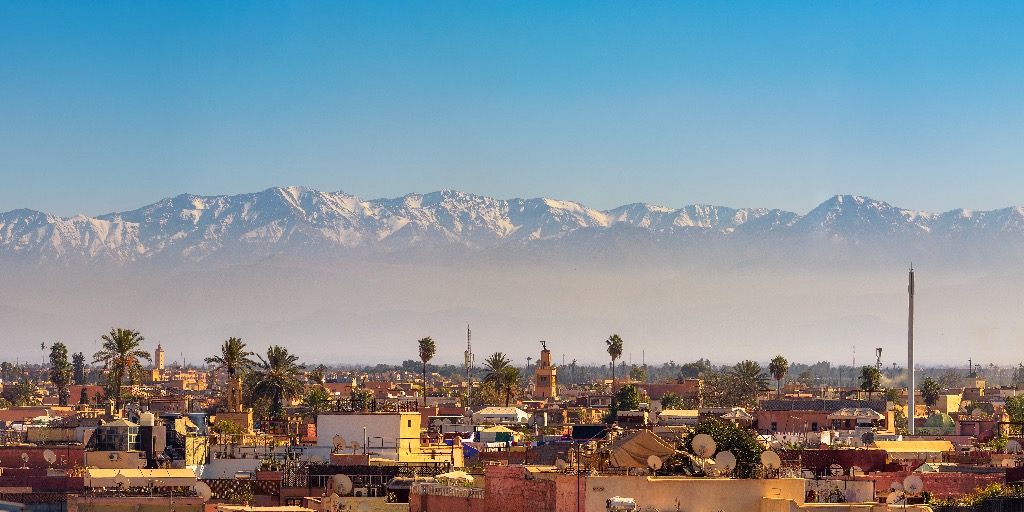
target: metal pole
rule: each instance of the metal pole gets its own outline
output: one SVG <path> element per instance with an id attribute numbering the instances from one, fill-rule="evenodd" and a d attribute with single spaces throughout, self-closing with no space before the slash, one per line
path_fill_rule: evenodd
<path id="1" fill-rule="evenodd" d="M 914 273 L 912 264 L 909 271 L 909 281 L 908 290 L 909 300 L 908 323 L 908 410 L 907 418 L 908 422 L 908 431 L 910 435 L 914 435 L 915 431 L 914 419 L 915 417 L 915 389 L 914 366 L 914 296 L 915 292 L 914 287 Z"/>

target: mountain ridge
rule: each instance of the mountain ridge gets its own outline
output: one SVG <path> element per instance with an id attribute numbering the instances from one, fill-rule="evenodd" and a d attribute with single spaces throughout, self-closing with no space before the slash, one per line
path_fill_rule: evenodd
<path id="1" fill-rule="evenodd" d="M 376 251 L 399 252 L 419 247 L 455 248 L 477 251 L 509 247 L 528 248 L 536 243 L 556 241 L 571 245 L 580 235 L 614 234 L 629 226 L 631 238 L 648 233 L 651 244 L 696 234 L 708 240 L 772 240 L 787 237 L 813 237 L 852 242 L 875 240 L 912 241 L 939 241 L 967 237 L 1009 238 L 1013 243 L 1024 242 L 1024 207 L 1011 207 L 986 211 L 959 209 L 936 213 L 905 209 L 861 195 L 835 195 L 803 215 L 779 209 L 729 207 L 699 204 L 672 208 L 636 202 L 602 211 L 577 202 L 547 198 L 499 199 L 448 189 L 422 194 L 412 193 L 396 198 L 364 199 L 342 191 L 328 192 L 292 185 L 243 194 L 207 196 L 183 193 L 131 210 L 89 217 L 82 215 L 65 218 L 25 208 L 0 213 L 0 259 L 19 259 L 38 262 L 101 261 L 123 264 L 163 258 L 182 261 L 200 261 L 220 253 L 235 250 L 263 257 L 286 251 L 370 249 Z"/>

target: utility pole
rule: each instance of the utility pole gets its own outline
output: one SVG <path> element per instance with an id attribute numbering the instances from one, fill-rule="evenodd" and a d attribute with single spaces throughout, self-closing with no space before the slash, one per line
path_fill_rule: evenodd
<path id="1" fill-rule="evenodd" d="M 910 435 L 914 435 L 915 431 L 914 419 L 915 417 L 915 387 L 914 364 L 914 297 L 915 293 L 914 280 L 914 273 L 912 263 L 909 272 L 909 281 L 908 290 L 909 300 L 908 323 L 908 410 L 907 418 L 908 420 L 908 431 Z"/>

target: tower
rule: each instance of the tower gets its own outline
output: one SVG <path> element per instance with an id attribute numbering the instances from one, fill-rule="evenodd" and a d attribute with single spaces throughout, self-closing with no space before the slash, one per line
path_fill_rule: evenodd
<path id="1" fill-rule="evenodd" d="M 163 371 L 165 368 L 165 361 L 164 350 L 159 342 L 157 347 L 154 353 L 155 365 L 157 370 Z"/>
<path id="2" fill-rule="evenodd" d="M 542 347 L 541 356 L 534 367 L 534 372 L 533 381 L 534 387 L 533 394 L 534 398 L 552 399 L 557 398 L 557 367 L 551 364 L 551 351 L 546 348 L 546 341 L 541 341 Z"/>
<path id="3" fill-rule="evenodd" d="M 475 362 L 475 357 L 472 352 L 471 341 L 471 332 L 470 327 L 467 323 L 467 348 L 464 353 L 464 362 L 466 378 L 472 383 L 472 380 Z"/>

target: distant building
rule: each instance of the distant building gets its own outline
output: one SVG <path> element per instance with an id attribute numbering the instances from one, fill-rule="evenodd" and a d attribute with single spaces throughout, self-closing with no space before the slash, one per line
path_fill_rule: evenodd
<path id="1" fill-rule="evenodd" d="M 542 345 L 541 357 L 534 368 L 533 382 L 534 386 L 533 397 L 540 399 L 557 399 L 557 367 L 551 364 L 551 352 L 546 347 L 546 342 L 541 341 Z"/>

